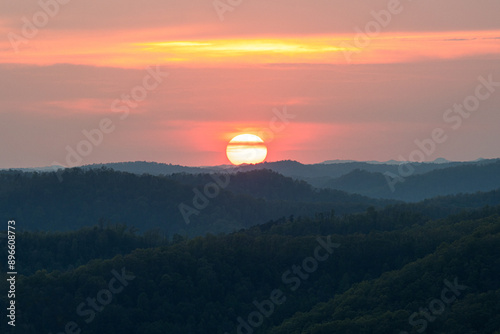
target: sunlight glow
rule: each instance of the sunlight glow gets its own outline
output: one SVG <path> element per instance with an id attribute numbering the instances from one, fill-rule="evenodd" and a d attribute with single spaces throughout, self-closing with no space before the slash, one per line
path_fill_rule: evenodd
<path id="1" fill-rule="evenodd" d="M 356 34 L 289 36 L 208 39 L 204 40 L 180 40 L 172 38 L 168 40 L 157 40 L 156 34 L 144 32 L 132 34 L 118 33 L 114 35 L 88 38 L 84 35 L 76 36 L 70 34 L 46 39 L 38 38 L 25 46 L 22 53 L 17 54 L 12 51 L 8 41 L 0 41 L 0 61 L 4 63 L 47 65 L 62 63 L 129 68 L 141 68 L 155 64 L 173 64 L 190 67 L 255 65 L 268 64 L 343 64 L 352 63 L 363 64 L 394 63 L 460 58 L 479 55 L 494 57 L 500 55 L 499 37 L 500 31 L 470 31 L 411 33 L 385 33 L 370 39 L 364 47 L 356 43 Z M 76 37 L 80 43 L 73 43 Z"/>
<path id="2" fill-rule="evenodd" d="M 215 40 L 207 42 L 165 42 L 143 43 L 137 45 L 148 46 L 160 52 L 203 52 L 234 53 L 244 52 L 247 53 L 273 52 L 283 52 L 306 53 L 342 51 L 348 49 L 330 45 L 325 41 L 312 43 L 307 41 L 281 40 Z"/>
<path id="3" fill-rule="evenodd" d="M 261 138 L 255 135 L 249 134 L 243 134 L 235 137 L 230 141 L 226 149 L 226 153 L 228 158 L 231 163 L 235 165 L 246 164 L 256 164 L 264 161 L 267 155 L 267 148 Z"/>

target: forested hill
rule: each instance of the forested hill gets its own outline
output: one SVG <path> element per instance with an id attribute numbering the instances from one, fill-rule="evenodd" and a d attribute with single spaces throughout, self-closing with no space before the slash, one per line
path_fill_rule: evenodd
<path id="1" fill-rule="evenodd" d="M 396 334 L 407 333 L 500 333 L 500 282 L 497 277 L 500 273 L 500 215 L 495 215 L 471 221 L 448 220 L 447 224 L 453 223 L 452 228 L 463 231 L 475 225 L 472 230 L 451 242 L 446 240 L 433 252 L 405 265 L 399 270 L 385 272 L 377 278 L 355 283 L 346 292 L 334 296 L 326 303 L 319 303 L 308 312 L 298 313 L 266 333 L 273 334 L 328 333 L 366 333 L 381 334 L 392 333 Z M 446 230 L 445 225 L 431 224 L 436 228 Z"/>
<path id="2" fill-rule="evenodd" d="M 377 200 L 333 190 L 317 191 L 308 185 L 269 171 L 252 172 L 248 174 L 240 173 L 233 176 L 204 174 L 187 176 L 178 175 L 174 177 L 139 175 L 105 169 L 84 170 L 76 168 L 64 170 L 62 174 L 50 173 L 25 173 L 17 171 L 0 172 L 0 206 L 1 218 L 5 220 L 14 218 L 23 223 L 19 227 L 26 230 L 55 231 L 68 231 L 94 225 L 101 220 L 133 226 L 142 231 L 156 228 L 170 236 L 177 233 L 190 236 L 233 231 L 284 216 L 309 216 L 319 212 L 329 212 L 333 210 L 338 214 L 361 212 L 371 206 L 382 207 L 395 201 Z"/>
<path id="3" fill-rule="evenodd" d="M 295 180 L 290 177 L 286 177 L 274 171 L 265 169 L 261 170 L 252 170 L 247 172 L 227 173 L 220 176 L 223 179 L 227 179 L 228 186 L 225 189 L 237 194 L 245 194 L 257 198 L 276 201 L 313 202 L 331 202 L 360 203 L 368 201 L 374 205 L 378 206 L 390 203 L 392 201 L 383 201 L 370 199 L 361 195 L 353 194 L 347 194 L 346 192 L 333 189 L 316 189 L 305 181 Z M 200 174 L 176 173 L 165 177 L 193 187 L 201 187 L 213 181 L 213 176 L 210 174 Z"/>
<path id="4" fill-rule="evenodd" d="M 211 173 L 216 171 L 220 171 L 221 168 L 213 167 L 192 167 L 162 163 L 141 161 L 136 161 L 134 162 L 123 162 L 100 164 L 95 164 L 83 166 L 82 169 L 93 169 L 110 168 L 117 171 L 132 173 L 140 175 L 147 174 L 159 176 L 160 175 L 167 175 L 177 173 L 189 173 L 194 174 L 207 173 Z"/>
<path id="5" fill-rule="evenodd" d="M 414 202 L 438 196 L 454 195 L 461 193 L 473 193 L 479 191 L 488 191 L 500 188 L 500 159 L 483 159 L 478 161 L 435 163 L 404 163 L 342 162 L 305 165 L 295 161 L 289 161 L 267 162 L 255 165 L 200 167 L 188 167 L 150 162 L 128 162 L 85 166 L 84 169 L 95 169 L 104 166 L 117 170 L 141 174 L 145 173 L 155 175 L 190 174 L 206 174 L 215 172 L 234 173 L 241 172 L 245 173 L 266 170 L 271 170 L 284 176 L 305 181 L 319 189 L 329 188 L 366 196 L 373 198 L 380 198 Z M 245 186 L 251 186 L 252 182 L 248 182 Z"/>
<path id="6" fill-rule="evenodd" d="M 357 169 L 375 173 L 398 173 L 399 166 L 398 162 L 384 163 L 355 161 L 322 163 L 314 164 L 303 164 L 299 162 L 291 160 L 282 160 L 284 161 L 266 162 L 254 165 L 229 166 L 191 167 L 161 163 L 141 161 L 99 164 L 89 165 L 82 167 L 88 169 L 98 169 L 102 167 L 107 167 L 119 171 L 129 172 L 138 174 L 165 175 L 176 173 L 188 173 L 192 174 L 209 173 L 216 171 L 226 171 L 232 173 L 266 169 L 274 171 L 282 175 L 312 182 L 316 186 L 322 186 L 322 180 L 337 178 L 350 172 Z M 412 163 L 413 174 L 423 174 L 435 170 L 461 166 L 474 165 L 482 165 L 492 163 L 500 159 L 482 159 L 477 161 L 434 163 L 436 162 Z"/>
<path id="7" fill-rule="evenodd" d="M 490 163 L 468 164 L 434 170 L 420 174 L 415 173 L 402 178 L 399 173 L 387 174 L 358 169 L 340 177 L 323 183 L 324 187 L 346 191 L 376 198 L 384 198 L 408 201 L 419 201 L 433 197 L 463 193 L 473 193 L 479 191 L 488 191 L 500 188 L 500 161 L 496 160 Z M 389 186 L 390 182 L 394 187 Z"/>
<path id="8" fill-rule="evenodd" d="M 428 333 L 498 333 L 500 326 L 500 206 L 450 216 L 441 220 L 429 220 L 410 212 L 370 209 L 367 213 L 340 217 L 319 215 L 312 219 L 281 219 L 228 235 L 197 237 L 190 240 L 179 238 L 163 246 L 147 248 L 142 237 L 120 232 L 120 228 L 95 228 L 70 234 L 46 235 L 37 231 L 20 235 L 18 241 L 20 249 L 39 239 L 38 247 L 27 248 L 19 269 L 23 271 L 23 264 L 34 270 L 38 262 L 58 251 L 61 269 L 51 272 L 42 270 L 19 277 L 16 287 L 19 313 L 15 330 L 24 334 L 58 333 L 67 328 L 79 329 L 84 333 L 212 334 L 235 333 L 341 333 L 391 334 L 423 332 L 424 325 Z M 71 238 L 85 240 L 90 233 L 101 239 L 107 234 L 110 242 L 91 242 L 75 246 L 102 251 L 104 255 L 74 269 L 65 267 L 65 261 L 71 261 Z M 145 248 L 125 253 L 128 246 L 142 244 Z M 10 333 L 5 321 L 0 323 L 1 333 Z M 116 247 L 117 256 L 109 260 L 109 250 Z M 1 279 L 0 289 L 7 291 L 7 280 Z M 420 310 L 434 310 L 428 316 Z"/>

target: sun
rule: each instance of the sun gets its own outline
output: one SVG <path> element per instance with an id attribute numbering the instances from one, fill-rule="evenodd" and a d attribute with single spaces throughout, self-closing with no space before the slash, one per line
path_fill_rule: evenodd
<path id="1" fill-rule="evenodd" d="M 235 165 L 248 164 L 256 164 L 264 161 L 267 155 L 267 148 L 263 140 L 259 137 L 255 135 L 251 134 L 242 134 L 233 138 L 229 143 L 226 149 L 226 153 L 228 158 L 231 163 Z"/>

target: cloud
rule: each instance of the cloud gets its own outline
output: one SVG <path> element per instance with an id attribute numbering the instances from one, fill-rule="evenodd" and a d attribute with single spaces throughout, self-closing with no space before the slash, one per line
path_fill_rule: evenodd
<path id="1" fill-rule="evenodd" d="M 219 17 L 213 6 L 213 1 L 203 0 L 178 1 L 174 0 L 112 0 L 87 2 L 74 0 L 62 5 L 45 29 L 57 31 L 129 31 L 157 29 L 164 30 L 175 30 L 180 34 L 190 33 L 194 36 L 203 36 L 215 38 L 232 36 L 265 35 L 290 35 L 332 33 L 351 33 L 357 25 L 362 27 L 373 18 L 370 12 L 378 12 L 387 9 L 387 0 L 355 1 L 334 0 L 328 1 L 292 0 L 244 0 L 231 11 L 226 13 L 224 22 L 219 21 Z M 449 0 L 436 0 L 432 1 L 401 1 L 404 11 L 384 30 L 390 32 L 478 30 L 489 30 L 500 29 L 500 22 L 498 18 L 500 3 L 496 0 L 482 0 L 480 7 L 476 2 Z M 0 3 L 0 20 L 5 23 L 10 30 L 19 30 L 22 25 L 21 17 L 32 18 L 33 14 L 41 10 L 38 1 L 4 1 Z"/>
<path id="2" fill-rule="evenodd" d="M 476 38 L 453 38 L 449 39 L 443 39 L 443 41 L 470 41 L 478 39 Z"/>

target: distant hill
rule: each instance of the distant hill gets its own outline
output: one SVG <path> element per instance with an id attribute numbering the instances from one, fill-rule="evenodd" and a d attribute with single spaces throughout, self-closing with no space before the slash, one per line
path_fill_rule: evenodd
<path id="1" fill-rule="evenodd" d="M 302 164 L 296 161 L 289 160 L 274 162 L 266 162 L 255 165 L 200 167 L 189 167 L 149 162 L 130 162 L 84 166 L 85 170 L 106 167 L 120 171 L 138 174 L 167 175 L 183 173 L 187 174 L 212 173 L 221 172 L 228 173 L 249 172 L 257 170 L 270 170 L 285 176 L 304 181 L 317 188 L 325 188 L 341 190 L 349 193 L 358 194 L 374 198 L 380 198 L 407 201 L 418 201 L 432 197 L 480 191 L 488 191 L 500 188 L 498 168 L 500 164 L 500 159 L 482 159 L 466 162 L 451 162 L 442 158 L 438 158 L 432 163 L 412 163 L 413 172 L 411 176 L 404 178 L 404 182 L 396 184 L 393 192 L 385 175 L 399 175 L 400 162 L 390 161 L 385 163 L 373 162 L 339 161 L 329 161 L 319 164 Z M 247 183 L 245 187 L 252 187 L 252 183 Z"/>
<path id="2" fill-rule="evenodd" d="M 222 168 L 212 167 L 191 167 L 153 162 L 137 161 L 135 162 L 124 162 L 116 163 L 96 164 L 83 166 L 82 169 L 98 169 L 104 167 L 110 168 L 117 171 L 126 172 L 137 174 L 166 175 L 177 173 L 189 173 L 193 174 L 202 173 L 209 173 L 218 171 Z"/>
<path id="3" fill-rule="evenodd" d="M 394 199 L 408 201 L 419 201 L 432 197 L 464 193 L 473 193 L 477 191 L 488 191 L 500 188 L 500 161 L 496 160 L 488 163 L 483 162 L 436 169 L 426 173 L 420 174 L 416 174 L 403 178 L 404 182 L 395 183 L 393 189 L 389 186 L 387 176 L 381 173 L 357 169 L 336 179 L 327 181 L 324 186 L 329 188 L 341 190 L 351 193 L 355 193 L 376 198 L 381 198 Z"/>
<path id="4" fill-rule="evenodd" d="M 346 161 L 334 163 L 306 164 L 302 164 L 296 161 L 287 160 L 275 162 L 265 162 L 260 164 L 235 167 L 231 170 L 240 171 L 248 171 L 258 169 L 269 169 L 277 172 L 283 175 L 307 181 L 315 186 L 321 186 L 321 182 L 316 181 L 323 180 L 329 178 L 336 178 L 346 174 L 357 169 L 372 172 L 384 173 L 385 172 L 397 173 L 399 164 L 391 163 L 355 162 Z M 462 165 L 472 164 L 477 162 L 450 162 L 448 163 L 415 163 L 411 165 L 415 168 L 414 174 L 421 174 L 429 172 L 433 170 Z M 487 162 L 486 159 L 482 164 Z"/>
<path id="5" fill-rule="evenodd" d="M 398 165 L 402 163 L 406 163 L 406 161 L 402 161 L 392 160 L 382 162 L 373 160 L 371 161 L 363 161 L 370 164 L 379 164 L 394 165 Z M 323 164 L 327 164 L 346 163 L 359 162 L 361 161 L 351 160 L 340 160 L 336 159 L 338 160 L 328 160 L 321 163 Z M 433 161 L 427 163 L 436 164 L 449 163 L 453 163 L 452 162 L 444 158 L 438 158 Z"/>
<path id="6" fill-rule="evenodd" d="M 293 178 L 307 181 L 315 186 L 321 186 L 321 182 L 327 179 L 339 177 L 357 169 L 372 172 L 384 173 L 385 172 L 397 173 L 399 164 L 407 163 L 393 160 L 384 162 L 372 161 L 336 160 L 329 160 L 322 163 L 314 164 L 303 164 L 299 162 L 291 160 L 282 160 L 284 161 L 266 162 L 254 165 L 246 165 L 236 166 L 228 165 L 197 167 L 192 167 L 162 163 L 141 161 L 97 164 L 87 165 L 79 167 L 85 169 L 98 169 L 102 167 L 107 167 L 118 171 L 127 172 L 138 174 L 167 175 L 178 173 L 188 173 L 193 174 L 202 173 L 247 171 L 265 169 L 271 170 Z M 432 162 L 418 163 L 412 163 L 414 169 L 414 174 L 421 174 L 429 172 L 433 170 L 466 165 L 489 164 L 500 160 L 500 159 L 479 159 L 474 161 L 456 162 L 449 161 L 443 158 L 438 158 Z M 60 166 L 48 166 L 50 167 L 30 168 L 17 168 L 11 170 L 17 170 L 29 172 L 36 171 L 52 171 L 64 167 Z"/>
<path id="7" fill-rule="evenodd" d="M 389 185 L 387 175 L 396 176 L 400 174 L 399 170 L 404 166 L 400 162 L 390 161 L 383 163 L 333 160 L 318 164 L 305 164 L 289 160 L 274 162 L 266 162 L 254 165 L 231 166 L 193 167 L 142 161 L 100 164 L 89 165 L 80 167 L 84 170 L 94 170 L 102 168 L 110 168 L 117 171 L 132 173 L 139 175 L 146 174 L 157 176 L 163 175 L 170 177 L 176 174 L 196 175 L 205 174 L 204 178 L 175 176 L 177 180 L 183 179 L 189 184 L 202 179 L 206 181 L 208 174 L 249 172 L 263 170 L 269 170 L 294 179 L 304 181 L 319 189 L 325 188 L 334 189 L 379 199 L 389 199 L 414 202 L 433 197 L 480 191 L 490 191 L 500 187 L 499 174 L 500 159 L 479 159 L 475 161 L 463 162 L 450 162 L 445 159 L 439 158 L 431 163 L 412 163 L 413 173 L 409 176 L 403 178 L 404 182 L 396 183 L 393 190 Z M 261 186 L 253 191 L 252 196 L 260 196 L 255 191 L 261 192 L 266 188 L 269 195 L 271 191 L 281 194 L 281 199 L 289 197 L 290 193 L 279 190 L 278 183 L 273 186 L 264 182 L 265 188 Z M 243 193 L 249 192 L 242 188 L 253 188 L 253 182 L 247 182 L 244 187 L 236 188 L 236 183 L 230 186 L 231 191 Z M 27 169 L 22 171 L 47 171 L 54 170 L 54 166 L 40 169 Z"/>
<path id="8" fill-rule="evenodd" d="M 190 167 L 175 165 L 152 162 L 127 162 L 89 165 L 82 167 L 92 169 L 104 167 L 108 167 L 120 171 L 138 174 L 164 175 L 168 175 L 176 173 L 187 173 L 192 174 L 203 173 L 226 172 L 232 173 L 266 169 L 271 170 L 286 176 L 305 181 L 316 187 L 321 188 L 330 180 L 338 178 L 351 172 L 357 169 L 374 173 L 398 173 L 398 169 L 400 162 L 392 161 L 381 163 L 372 161 L 370 162 L 346 161 L 332 161 L 316 164 L 303 164 L 299 162 L 290 160 L 273 162 L 266 162 L 254 165 L 229 166 L 225 165 L 221 166 L 203 167 Z M 413 174 L 415 175 L 427 173 L 434 170 L 467 165 L 489 164 L 500 160 L 496 159 L 465 162 L 448 162 L 443 159 L 438 159 L 434 162 L 428 163 L 412 163 L 414 170 Z"/>
<path id="9" fill-rule="evenodd" d="M 395 201 L 371 199 L 360 195 L 353 195 L 337 190 L 317 190 L 306 184 L 270 171 L 256 171 L 248 173 L 238 173 L 230 178 L 228 186 L 217 187 L 213 177 L 224 179 L 226 175 L 192 174 L 178 174 L 168 177 L 148 175 L 139 175 L 106 169 L 75 169 L 66 169 L 60 176 L 63 181 L 59 182 L 56 173 L 26 173 L 11 171 L 0 173 L 0 219 L 6 220 L 15 218 L 22 222 L 22 228 L 28 230 L 53 231 L 69 231 L 96 224 L 100 220 L 115 223 L 123 223 L 143 231 L 157 228 L 170 236 L 177 234 L 193 236 L 209 233 L 230 232 L 285 216 L 308 216 L 320 212 L 329 212 L 333 210 L 338 214 L 361 212 L 371 206 L 382 207 Z"/>

